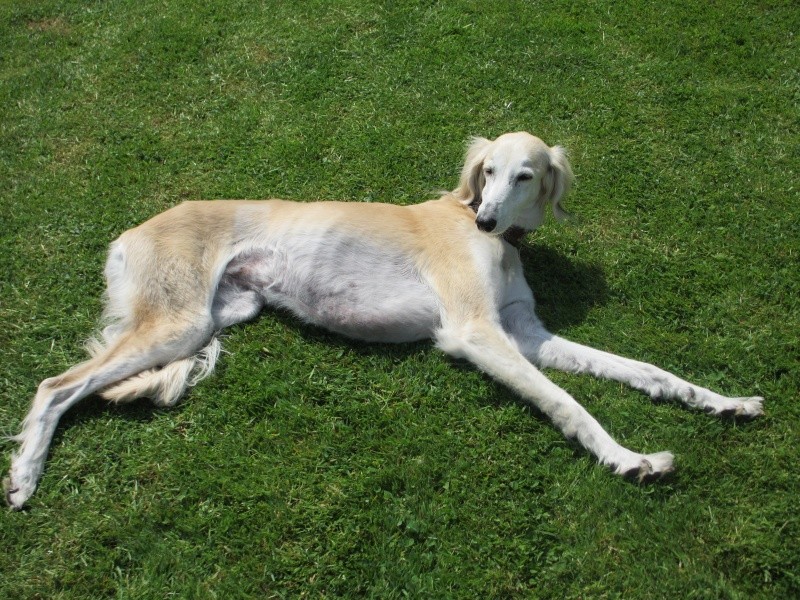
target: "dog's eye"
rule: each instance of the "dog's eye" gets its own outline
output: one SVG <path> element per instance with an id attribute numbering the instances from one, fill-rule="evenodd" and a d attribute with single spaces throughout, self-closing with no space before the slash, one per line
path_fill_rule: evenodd
<path id="1" fill-rule="evenodd" d="M 527 181 L 532 179 L 533 175 L 529 173 L 522 173 L 517 176 L 517 181 Z"/>

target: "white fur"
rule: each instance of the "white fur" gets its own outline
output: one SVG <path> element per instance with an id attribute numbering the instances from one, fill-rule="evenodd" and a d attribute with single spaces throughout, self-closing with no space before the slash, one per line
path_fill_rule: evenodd
<path id="1" fill-rule="evenodd" d="M 570 342 L 548 332 L 534 314 L 534 297 L 525 279 L 518 251 L 503 237 L 518 228 L 530 230 L 541 224 L 547 204 L 562 217 L 561 201 L 573 177 L 564 151 L 526 133 L 514 133 L 495 139 L 474 138 L 468 150 L 458 188 L 440 199 L 408 207 L 372 204 L 263 202 L 202 202 L 182 204 L 127 232 L 112 244 L 106 268 L 108 294 L 105 317 L 108 323 L 99 339 L 88 344 L 93 358 L 42 384 L 24 421 L 6 484 L 7 502 L 20 509 L 36 488 L 58 419 L 79 400 L 94 392 L 118 403 L 145 396 L 164 406 L 175 404 L 183 392 L 211 372 L 221 349 L 214 332 L 254 317 L 265 306 L 286 308 L 307 322 L 362 340 L 396 342 L 432 338 L 445 353 L 468 360 L 546 414 L 564 435 L 574 438 L 616 473 L 643 478 L 658 477 L 673 470 L 671 453 L 641 454 L 619 445 L 577 401 L 547 378 L 537 367 L 549 367 L 621 381 L 655 398 L 674 398 L 714 414 L 728 413 L 748 417 L 763 414 L 761 397 L 729 398 L 687 382 L 656 367 Z"/>
<path id="2" fill-rule="evenodd" d="M 422 281 L 412 259 L 397 250 L 346 231 L 330 228 L 324 223 L 308 223 L 302 232 L 284 233 L 248 242 L 246 252 L 238 253 L 232 269 L 230 262 L 222 281 L 229 276 L 239 277 L 243 270 L 251 290 L 250 295 L 235 293 L 228 297 L 218 293 L 212 310 L 217 330 L 247 318 L 253 307 L 261 308 L 264 304 L 286 308 L 303 320 L 347 336 L 367 341 L 398 342 L 412 341 L 429 337 L 438 319 L 436 298 Z"/>

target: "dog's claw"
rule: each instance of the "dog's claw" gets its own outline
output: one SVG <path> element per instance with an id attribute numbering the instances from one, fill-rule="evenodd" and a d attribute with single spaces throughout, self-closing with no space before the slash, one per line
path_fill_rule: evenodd
<path id="1" fill-rule="evenodd" d="M 19 487 L 12 487 L 11 481 L 9 477 L 4 478 L 2 483 L 5 494 L 6 503 L 14 510 L 18 510 L 22 507 L 16 504 L 13 500 L 12 495 L 19 491 Z"/>
<path id="2" fill-rule="evenodd" d="M 652 463 L 647 459 L 643 459 L 637 476 L 637 482 L 641 484 L 647 481 L 658 479 L 674 471 L 672 464 L 667 465 L 657 470 L 653 467 Z"/>
<path id="3" fill-rule="evenodd" d="M 653 468 L 651 463 L 647 459 L 643 459 L 640 464 L 637 479 L 640 484 L 645 480 L 645 478 L 653 474 Z"/>

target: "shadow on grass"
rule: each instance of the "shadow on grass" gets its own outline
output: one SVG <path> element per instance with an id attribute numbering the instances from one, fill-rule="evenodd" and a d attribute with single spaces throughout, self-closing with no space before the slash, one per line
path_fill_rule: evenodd
<path id="1" fill-rule="evenodd" d="M 139 399 L 123 404 L 116 404 L 103 400 L 99 395 L 91 395 L 80 402 L 66 413 L 60 420 L 53 444 L 55 444 L 63 431 L 77 424 L 106 416 L 110 416 L 134 422 L 146 423 L 152 420 L 156 414 L 172 409 L 154 406 L 148 399 Z"/>
<path id="2" fill-rule="evenodd" d="M 534 293 L 537 303 L 536 312 L 550 331 L 557 333 L 561 330 L 581 324 L 594 307 L 604 305 L 608 300 L 609 292 L 603 271 L 599 266 L 575 260 L 546 246 L 536 243 L 521 247 L 520 252 L 527 280 Z"/>

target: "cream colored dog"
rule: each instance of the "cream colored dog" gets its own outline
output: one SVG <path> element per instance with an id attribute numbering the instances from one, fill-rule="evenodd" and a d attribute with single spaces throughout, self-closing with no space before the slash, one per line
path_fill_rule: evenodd
<path id="1" fill-rule="evenodd" d="M 525 280 L 515 241 L 541 224 L 548 203 L 559 217 L 561 200 L 573 176 L 563 150 L 522 132 L 503 135 L 493 141 L 477 137 L 470 145 L 458 188 L 436 200 L 412 206 L 332 202 L 300 203 L 277 200 L 186 202 L 122 234 L 111 246 L 105 272 L 108 285 L 107 326 L 90 347 L 92 358 L 41 384 L 17 440 L 22 445 L 13 458 L 5 489 L 9 505 L 20 509 L 35 489 L 59 418 L 78 401 L 95 392 L 117 403 L 147 396 L 160 406 L 173 405 L 185 390 L 211 371 L 220 349 L 214 333 L 255 316 L 267 305 L 286 308 L 303 320 L 359 340 L 401 342 L 431 338 L 447 353 L 470 361 L 546 414 L 565 435 L 575 438 L 613 472 L 642 478 L 657 477 L 672 470 L 673 456 L 668 452 L 644 455 L 621 447 L 573 397 L 546 378 L 533 364 L 622 381 L 655 398 L 674 398 L 709 412 L 754 416 L 762 414 L 762 397 L 728 398 L 680 379 L 656 367 L 572 343 L 547 332 L 534 313 L 534 297 Z"/>

